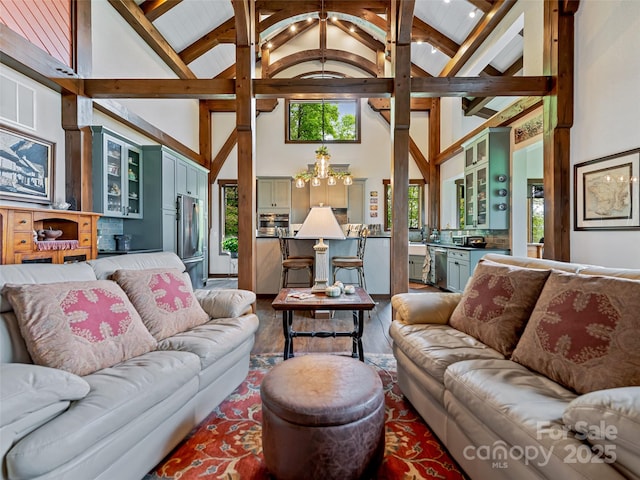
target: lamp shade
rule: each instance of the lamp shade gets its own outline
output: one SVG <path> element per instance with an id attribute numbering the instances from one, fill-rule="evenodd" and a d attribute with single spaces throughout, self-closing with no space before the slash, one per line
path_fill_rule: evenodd
<path id="1" fill-rule="evenodd" d="M 319 206 L 317 207 L 312 207 L 302 226 L 294 238 L 307 239 L 345 239 L 343 232 L 330 206 Z"/>

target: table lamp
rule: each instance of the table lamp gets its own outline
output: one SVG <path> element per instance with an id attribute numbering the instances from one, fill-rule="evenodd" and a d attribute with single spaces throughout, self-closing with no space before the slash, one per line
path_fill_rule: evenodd
<path id="1" fill-rule="evenodd" d="M 324 292 L 327 286 L 329 266 L 329 246 L 323 242 L 324 239 L 345 239 L 343 232 L 330 206 L 321 206 L 312 207 L 300 229 L 294 237 L 298 239 L 318 239 L 318 242 L 314 245 L 315 257 L 315 282 L 312 288 L 311 292 Z"/>

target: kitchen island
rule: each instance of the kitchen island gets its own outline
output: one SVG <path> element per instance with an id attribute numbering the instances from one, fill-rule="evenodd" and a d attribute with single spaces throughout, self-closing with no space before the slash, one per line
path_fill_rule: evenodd
<path id="1" fill-rule="evenodd" d="M 390 295 L 390 236 L 368 236 L 366 244 L 364 262 L 365 277 L 368 294 Z M 257 271 L 256 294 L 261 295 L 276 295 L 280 289 L 281 259 L 278 237 L 258 236 L 256 240 L 257 258 Z M 329 246 L 329 252 L 330 258 L 337 256 L 356 256 L 357 237 L 348 237 L 344 240 L 324 240 Z M 289 238 L 290 255 L 314 255 L 313 247 L 317 240 L 299 239 Z M 307 274 L 303 271 L 291 271 L 289 275 L 290 286 L 308 287 Z M 338 279 L 344 283 L 357 285 L 357 271 L 341 270 L 338 274 Z M 334 279 L 330 278 L 331 284 Z"/>

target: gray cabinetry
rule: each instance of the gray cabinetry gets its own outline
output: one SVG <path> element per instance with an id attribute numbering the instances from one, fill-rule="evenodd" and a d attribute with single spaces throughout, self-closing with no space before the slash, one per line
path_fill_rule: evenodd
<path id="1" fill-rule="evenodd" d="M 291 189 L 292 181 L 290 177 L 272 177 L 268 178 L 259 178 L 257 181 L 257 207 L 258 213 L 290 213 L 291 203 Z"/>
<path id="2" fill-rule="evenodd" d="M 176 165 L 175 184 L 176 182 L 176 193 L 197 197 L 199 192 L 198 185 L 198 180 L 199 172 L 197 167 L 189 162 L 179 159 Z"/>
<path id="3" fill-rule="evenodd" d="M 328 185 L 326 180 L 322 180 L 320 185 L 316 187 L 312 186 L 310 188 L 310 203 L 312 207 L 322 204 L 334 208 L 348 208 L 348 188 L 351 187 L 345 186 L 340 180 L 334 185 Z M 350 222 L 354 224 L 358 222 Z"/>
<path id="4" fill-rule="evenodd" d="M 447 289 L 456 292 L 462 292 L 470 276 L 470 252 L 449 249 L 447 255 Z"/>
<path id="5" fill-rule="evenodd" d="M 348 223 L 362 224 L 365 223 L 365 193 L 366 179 L 354 179 L 353 184 L 347 187 L 348 195 Z"/>
<path id="6" fill-rule="evenodd" d="M 143 218 L 143 157 L 141 147 L 123 137 L 100 126 L 92 126 L 93 202 L 93 209 L 107 217 L 134 218 Z"/>
<path id="7" fill-rule="evenodd" d="M 465 229 L 509 229 L 509 173 L 510 151 L 510 127 L 487 129 L 465 145 L 464 157 L 465 161 Z"/>
<path id="8" fill-rule="evenodd" d="M 409 279 L 415 281 L 422 282 L 422 273 L 425 257 L 426 256 L 413 255 L 409 255 Z"/>

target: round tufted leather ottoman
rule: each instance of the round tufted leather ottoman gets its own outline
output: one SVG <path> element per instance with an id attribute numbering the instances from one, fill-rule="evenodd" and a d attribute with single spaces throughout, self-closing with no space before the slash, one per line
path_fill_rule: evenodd
<path id="1" fill-rule="evenodd" d="M 320 480 L 337 479 L 342 480 L 364 478 L 373 474 L 381 462 L 384 452 L 384 398 L 381 379 L 372 368 L 353 358 L 330 355 L 306 355 L 287 360 L 273 368 L 264 378 L 261 387 L 262 409 L 262 443 L 265 462 L 270 473 L 280 480 L 316 479 Z"/>

